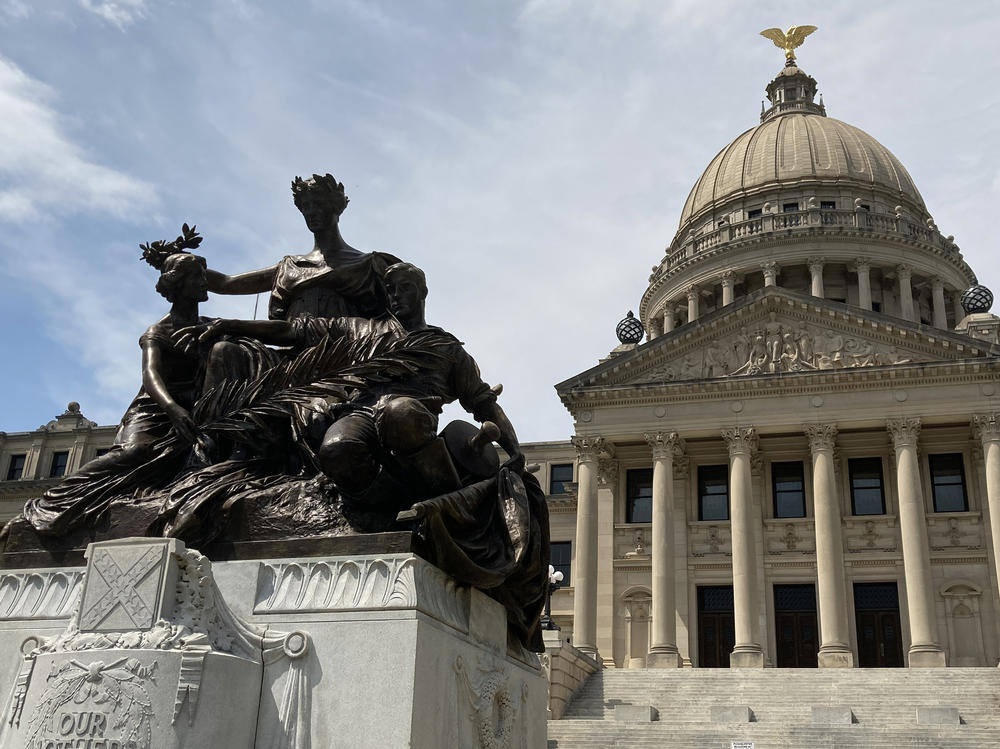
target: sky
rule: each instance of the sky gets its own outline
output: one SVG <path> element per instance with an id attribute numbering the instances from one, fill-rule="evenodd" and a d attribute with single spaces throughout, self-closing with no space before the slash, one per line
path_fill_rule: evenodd
<path id="1" fill-rule="evenodd" d="M 650 272 L 673 237 L 686 196 L 714 154 L 758 121 L 764 86 L 783 66 L 783 53 L 757 33 L 765 28 L 809 24 L 820 27 L 797 52 L 798 64 L 817 80 L 829 115 L 869 132 L 905 164 L 943 235 L 952 234 L 980 281 L 1000 293 L 996 216 L 1000 200 L 1000 5 L 993 0 L 817 3 L 703 0 L 399 0 L 0 0 L 0 431 L 32 431 L 78 400 L 88 419 L 116 424 L 140 385 L 138 337 L 169 308 L 153 289 L 157 273 L 139 261 L 138 243 L 176 237 L 183 222 L 197 224 L 209 266 L 229 274 L 254 269 L 311 249 L 311 238 L 291 200 L 291 178 L 329 172 L 344 182 L 351 202 L 340 223 L 346 242 L 359 249 L 390 252 L 423 267 L 428 277 L 427 319 L 463 339 L 490 384 L 504 383 L 501 402 L 524 442 L 567 439 L 574 427 L 552 386 L 596 364 L 616 345 L 615 324 L 638 305 Z M 205 315 L 253 318 L 256 297 L 214 297 L 202 307 Z"/>

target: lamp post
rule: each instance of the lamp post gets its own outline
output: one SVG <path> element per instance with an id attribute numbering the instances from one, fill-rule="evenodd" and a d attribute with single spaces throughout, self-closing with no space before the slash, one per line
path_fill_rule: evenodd
<path id="1" fill-rule="evenodd" d="M 541 628 L 545 630 L 559 630 L 560 628 L 554 622 L 551 617 L 551 597 L 555 590 L 559 587 L 559 584 L 564 578 L 563 572 L 557 570 L 550 564 L 548 568 L 548 581 L 545 610 L 543 617 L 541 619 Z"/>

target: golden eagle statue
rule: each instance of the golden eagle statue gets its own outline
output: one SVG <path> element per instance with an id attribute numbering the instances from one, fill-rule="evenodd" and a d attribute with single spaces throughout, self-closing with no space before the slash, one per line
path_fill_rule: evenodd
<path id="1" fill-rule="evenodd" d="M 769 39 L 778 47 L 784 50 L 786 57 L 786 62 L 790 61 L 794 61 L 794 49 L 801 45 L 804 41 L 805 37 L 817 30 L 817 26 L 807 25 L 789 27 L 788 31 L 783 31 L 778 28 L 770 28 L 759 33 Z"/>

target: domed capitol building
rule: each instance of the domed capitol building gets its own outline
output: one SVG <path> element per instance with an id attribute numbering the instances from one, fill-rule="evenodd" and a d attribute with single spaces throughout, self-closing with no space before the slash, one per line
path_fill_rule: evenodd
<path id="1" fill-rule="evenodd" d="M 995 666 L 1000 656 L 997 574 L 1000 528 L 989 519 L 1000 512 L 1000 420 L 996 412 L 1000 319 L 988 313 L 993 295 L 980 285 L 953 239 L 940 231 L 905 166 L 873 136 L 829 116 L 815 79 L 801 69 L 789 50 L 784 68 L 768 83 L 759 123 L 724 146 L 693 184 L 674 237 L 652 272 L 635 319 L 627 316 L 617 328 L 622 344 L 598 365 L 555 386 L 576 424 L 571 441 L 531 446 L 550 490 L 555 563 L 570 580 L 553 594 L 553 618 L 578 648 L 611 668 Z"/>
<path id="2" fill-rule="evenodd" d="M 759 123 L 725 145 L 692 184 L 676 234 L 654 266 L 637 307 L 616 328 L 621 344 L 593 367 L 555 385 L 559 397 L 574 419 L 575 433 L 568 441 L 525 444 L 524 449 L 549 497 L 553 565 L 564 576 L 552 595 L 548 658 L 551 718 L 563 717 L 575 692 L 580 709 L 564 717 L 610 717 L 616 706 L 651 710 L 623 720 L 656 721 L 655 699 L 611 682 L 614 671 L 633 678 L 669 669 L 696 680 L 701 672 L 809 669 L 830 674 L 840 697 L 802 697 L 825 705 L 830 725 L 875 722 L 848 692 L 882 688 L 879 681 L 852 682 L 846 669 L 918 668 L 931 693 L 952 694 L 954 725 L 970 722 L 976 710 L 946 673 L 1000 663 L 1000 519 L 1000 318 L 990 313 L 992 295 L 978 280 L 951 236 L 939 229 L 907 169 L 891 151 L 866 132 L 830 116 L 816 83 L 786 47 L 786 64 L 767 86 Z M 0 446 L 2 520 L 13 516 L 23 502 L 109 445 L 115 429 L 87 422 L 76 404 L 37 432 L 6 435 Z M 757 695 L 704 683 L 697 702 L 738 711 L 710 721 L 730 725 L 763 720 L 749 708 L 768 683 L 753 682 Z M 551 746 L 610 746 L 568 729 Z M 982 694 L 996 706 L 997 669 L 982 669 L 992 680 Z"/>

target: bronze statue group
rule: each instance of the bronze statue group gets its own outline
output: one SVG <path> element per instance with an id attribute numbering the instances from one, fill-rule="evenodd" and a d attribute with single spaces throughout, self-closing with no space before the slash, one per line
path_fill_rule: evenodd
<path id="1" fill-rule="evenodd" d="M 121 535 L 171 535 L 206 549 L 214 542 L 296 538 L 413 529 L 424 554 L 463 583 L 482 588 L 506 605 L 512 631 L 530 649 L 542 649 L 538 623 L 547 583 L 548 521 L 543 492 L 525 467 L 514 429 L 496 400 L 501 387 L 490 388 L 460 340 L 425 321 L 426 278 L 419 268 L 382 252 L 364 253 L 346 244 L 338 222 L 348 202 L 343 185 L 328 174 L 292 181 L 294 200 L 315 240 L 311 253 L 287 257 L 264 269 L 230 276 L 208 268 L 204 258 L 192 253 L 203 239 L 187 224 L 178 239 L 141 245 L 144 259 L 161 272 L 155 288 L 171 304 L 169 313 L 142 334 L 142 387 L 124 414 L 112 449 L 25 506 L 4 531 L 8 552 L 13 542 L 53 549 Z M 270 294 L 268 320 L 228 320 L 200 317 L 199 306 L 210 294 Z M 456 421 L 437 432 L 442 405 L 457 400 L 483 427 Z M 495 439 L 509 457 L 501 466 L 491 440 Z"/>

